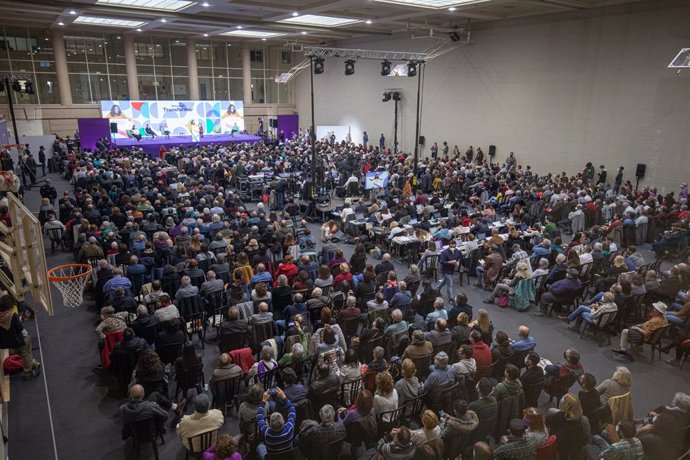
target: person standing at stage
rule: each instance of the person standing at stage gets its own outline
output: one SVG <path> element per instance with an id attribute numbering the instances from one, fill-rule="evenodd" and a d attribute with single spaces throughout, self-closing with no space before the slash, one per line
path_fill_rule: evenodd
<path id="1" fill-rule="evenodd" d="M 199 138 L 203 138 L 204 134 L 204 132 L 203 121 L 198 124 L 198 126 Z"/>
<path id="2" fill-rule="evenodd" d="M 363 144 L 366 148 L 368 145 L 369 138 L 368 135 L 366 131 L 364 131 L 363 134 Z"/>
<path id="3" fill-rule="evenodd" d="M 383 133 L 382 133 L 379 140 L 379 146 L 381 150 L 385 149 L 385 138 Z"/>

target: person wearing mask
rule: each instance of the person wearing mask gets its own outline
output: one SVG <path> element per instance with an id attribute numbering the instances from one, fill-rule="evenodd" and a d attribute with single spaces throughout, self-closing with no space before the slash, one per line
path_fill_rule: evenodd
<path id="1" fill-rule="evenodd" d="M 451 240 L 449 243 L 447 248 L 442 251 L 439 257 L 439 263 L 443 278 L 436 287 L 440 291 L 442 287 L 446 286 L 447 297 L 450 303 L 454 303 L 453 290 L 453 276 L 459 266 L 462 262 L 462 255 L 455 240 Z"/>

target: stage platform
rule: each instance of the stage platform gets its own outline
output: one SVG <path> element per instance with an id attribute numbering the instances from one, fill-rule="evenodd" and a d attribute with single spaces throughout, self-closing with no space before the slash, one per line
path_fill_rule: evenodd
<path id="1" fill-rule="evenodd" d="M 160 154 L 160 146 L 165 145 L 167 149 L 174 146 L 191 146 L 226 143 L 260 142 L 263 139 L 259 136 L 243 134 L 237 134 L 233 136 L 227 135 L 210 135 L 202 137 L 199 141 L 193 141 L 191 136 L 172 136 L 168 138 L 161 136 L 156 136 L 153 140 L 149 137 L 145 137 L 140 141 L 133 139 L 118 139 L 113 142 L 117 147 L 124 148 L 136 147 L 141 148 L 150 155 L 158 157 Z"/>

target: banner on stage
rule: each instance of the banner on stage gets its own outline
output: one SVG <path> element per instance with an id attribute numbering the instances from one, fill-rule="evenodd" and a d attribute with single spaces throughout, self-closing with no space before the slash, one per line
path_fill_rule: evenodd
<path id="1" fill-rule="evenodd" d="M 116 133 L 112 131 L 111 136 L 116 139 L 125 139 L 140 136 L 144 137 L 151 134 L 148 129 L 158 136 L 190 136 L 197 140 L 202 136 L 225 135 L 244 132 L 244 112 L 243 101 L 126 101 L 101 101 L 101 107 L 102 117 L 117 125 Z"/>
<path id="2" fill-rule="evenodd" d="M 376 189 L 385 189 L 388 185 L 389 175 L 387 171 L 377 171 L 375 172 L 370 172 L 366 173 L 365 180 L 365 190 Z"/>

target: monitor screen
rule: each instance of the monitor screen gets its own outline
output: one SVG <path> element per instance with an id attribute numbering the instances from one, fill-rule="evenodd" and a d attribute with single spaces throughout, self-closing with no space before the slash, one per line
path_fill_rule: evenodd
<path id="1" fill-rule="evenodd" d="M 365 182 L 365 190 L 378 189 L 382 189 L 387 188 L 389 176 L 387 171 L 378 171 L 366 173 Z"/>

